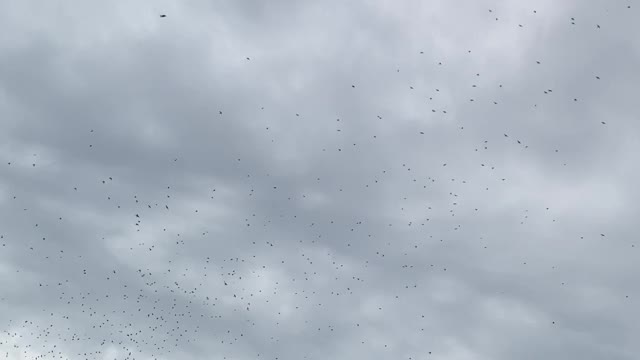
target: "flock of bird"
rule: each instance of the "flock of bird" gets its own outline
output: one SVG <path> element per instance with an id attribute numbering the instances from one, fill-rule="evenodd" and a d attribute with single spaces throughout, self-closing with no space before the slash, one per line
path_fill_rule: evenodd
<path id="1" fill-rule="evenodd" d="M 116 166 L 98 173 L 85 174 L 93 184 L 78 179 L 52 191 L 73 203 L 80 202 L 85 209 L 55 208 L 55 219 L 43 219 L 28 194 L 17 185 L 2 207 L 13 214 L 10 221 L 0 220 L 0 265 L 24 258 L 15 274 L 1 275 L 15 279 L 17 286 L 41 298 L 17 300 L 0 288 L 0 313 L 6 322 L 0 325 L 0 358 L 65 359 L 181 359 L 192 353 L 207 353 L 206 346 L 215 346 L 221 359 L 286 359 L 297 350 L 297 359 L 323 359 L 323 353 L 307 354 L 300 350 L 309 339 L 345 339 L 352 333 L 358 334 L 350 347 L 379 346 L 381 352 L 392 346 L 383 339 L 366 337 L 373 325 L 361 322 L 348 310 L 341 322 L 331 320 L 331 314 L 353 306 L 368 289 L 384 289 L 396 303 L 372 306 L 372 314 L 398 314 L 384 306 L 400 307 L 422 287 L 421 274 L 446 274 L 456 270 L 443 258 L 425 257 L 424 249 L 435 249 L 433 244 L 447 244 L 466 228 L 469 220 L 482 221 L 486 203 L 468 200 L 466 194 L 490 191 L 510 182 L 500 169 L 493 146 L 505 153 L 548 150 L 558 166 L 571 166 L 556 143 L 545 149 L 528 141 L 528 134 L 501 130 L 470 148 L 465 159 L 432 159 L 430 165 L 417 164 L 411 160 L 391 166 L 379 159 L 392 150 L 383 133 L 365 129 L 350 138 L 356 122 L 338 115 L 330 121 L 333 138 L 317 149 L 317 170 L 304 186 L 309 189 L 322 187 L 333 192 L 322 197 L 311 190 L 293 194 L 291 183 L 275 169 L 260 172 L 268 166 L 235 156 L 226 160 L 210 155 L 216 169 L 235 168 L 227 183 L 243 189 L 245 195 L 232 201 L 229 187 L 213 178 L 196 191 L 190 179 L 163 184 L 162 188 L 141 184 L 136 189 L 125 181 L 132 173 L 120 172 Z M 436 104 L 444 90 L 435 87 L 425 100 L 424 117 L 452 117 L 456 109 Z M 430 328 L 424 309 L 412 309 L 401 321 L 407 332 L 420 334 Z M 1 172 L 17 179 L 27 165 L 38 178 L 38 153 L 29 160 L 16 158 L 7 162 Z M 533 217 L 557 223 L 552 206 L 541 209 L 523 209 L 516 221 L 523 227 Z M 167 168 L 157 175 L 163 179 L 171 171 L 177 180 L 188 159 L 176 153 L 168 159 L 155 159 Z M 97 153 L 101 129 L 87 128 L 88 138 L 78 138 L 77 151 Z M 335 214 L 321 211 L 324 198 L 338 198 L 349 192 L 358 203 L 343 202 Z M 482 180 L 466 177 L 469 173 L 450 171 L 458 163 L 474 162 L 478 153 L 482 158 L 472 165 L 485 172 Z M 483 235 L 467 229 L 465 247 L 476 241 L 480 251 L 497 251 Z M 216 222 L 217 204 L 231 201 L 241 213 Z M 272 123 L 261 130 L 272 144 L 293 136 L 279 131 Z M 474 94 L 463 101 L 469 103 L 485 102 L 495 109 L 511 105 L 504 99 L 486 99 Z M 433 130 L 421 127 L 406 133 L 408 143 L 419 142 Z M 437 345 L 407 356 L 408 360 L 438 357 Z M 443 120 L 453 139 L 468 130 L 463 124 Z M 391 195 L 398 208 L 380 209 L 374 197 Z M 48 304 L 31 318 L 11 309 L 35 307 Z M 388 274 L 400 271 L 407 278 L 403 283 L 386 284 Z M 585 82 L 596 88 L 603 74 L 585 74 Z M 351 165 L 336 168 L 332 168 L 333 159 L 348 157 Z M 610 125 L 602 119 L 595 124 L 582 124 L 605 132 Z M 481 73 L 473 73 L 471 91 L 478 90 Z M 228 115 L 224 108 L 210 115 L 218 122 Z M 357 82 L 341 84 L 351 92 L 361 91 Z M 542 100 L 526 103 L 527 110 L 544 107 Z M 568 108 L 580 102 L 578 95 L 564 99 Z M 308 109 L 290 114 L 296 120 L 315 110 Z M 567 19 L 567 32 L 578 26 L 580 20 Z M 382 123 L 391 117 L 379 112 L 372 120 Z M 575 236 L 606 238 L 606 231 Z M 607 31 L 599 23 L 580 31 Z M 544 87 L 540 96 L 554 96 L 558 91 Z M 488 9 L 490 21 L 500 21 L 495 9 Z M 110 215 L 96 220 L 93 207 Z M 105 261 L 116 248 L 119 262 Z M 415 52 L 416 62 L 425 60 L 425 50 Z M 432 176 L 422 176 L 420 169 L 432 166 Z M 402 70 L 395 67 L 378 71 L 399 74 Z M 544 66 L 544 59 L 534 59 L 531 66 Z M 416 84 L 406 84 L 408 92 L 417 92 Z M 248 57 L 240 61 L 260 62 L 258 56 Z M 398 221 L 388 220 L 387 213 L 397 213 Z M 442 61 L 434 62 L 434 71 L 445 66 Z M 266 118 L 270 108 L 258 106 Z M 431 231 L 440 224 L 448 231 Z M 196 200 L 184 193 L 200 193 Z M 86 225 L 105 222 L 98 229 Z M 510 91 L 499 83 L 496 90 Z M 422 198 L 406 197 L 421 192 Z M 43 184 L 41 179 L 25 185 Z M 379 195 L 392 188 L 393 194 Z M 317 140 L 310 134 L 309 145 Z M 557 318 L 548 323 L 557 327 Z M 518 265 L 528 266 L 525 258 Z"/>

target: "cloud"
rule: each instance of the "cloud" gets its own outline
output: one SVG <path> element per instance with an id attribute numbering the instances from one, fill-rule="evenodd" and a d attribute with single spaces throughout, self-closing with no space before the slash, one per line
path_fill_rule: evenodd
<path id="1" fill-rule="evenodd" d="M 400 2 L 381 0 L 353 2 L 137 2 L 38 4 L 29 0 L 0 5 L 0 32 L 13 35 L 0 39 L 0 249 L 0 322 L 4 328 L 0 348 L 7 358 L 176 359 L 226 358 L 231 359 L 488 359 L 536 358 L 631 359 L 638 351 L 635 303 L 640 295 L 633 276 L 638 271 L 635 231 L 638 136 L 635 65 L 639 56 L 634 6 L 604 2 Z"/>

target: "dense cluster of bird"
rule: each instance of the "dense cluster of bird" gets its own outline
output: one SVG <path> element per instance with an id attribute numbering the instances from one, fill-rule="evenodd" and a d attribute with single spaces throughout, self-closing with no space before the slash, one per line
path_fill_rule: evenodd
<path id="1" fill-rule="evenodd" d="M 225 359 L 245 358 L 266 359 L 265 353 L 283 353 L 283 333 L 302 338 L 344 336 L 346 326 L 360 334 L 358 345 L 380 342 L 383 349 L 391 345 L 380 339 L 367 338 L 367 325 L 346 318 L 342 323 L 323 323 L 322 319 L 367 288 L 379 287 L 386 273 L 371 269 L 376 265 L 393 273 L 399 269 L 385 269 L 389 258 L 399 259 L 407 276 L 405 283 L 393 285 L 397 292 L 388 295 L 395 299 L 404 299 L 420 286 L 417 274 L 427 272 L 452 273 L 445 259 L 423 258 L 419 250 L 433 243 L 448 243 L 452 233 L 463 231 L 465 216 L 482 217 L 483 204 L 466 200 L 465 195 L 475 191 L 485 192 L 509 182 L 509 178 L 500 172 L 492 145 L 506 152 L 549 151 L 561 167 L 571 165 L 557 144 L 545 149 L 528 142 L 528 133 L 502 129 L 467 150 L 477 169 L 487 172 L 483 181 L 456 175 L 454 168 L 460 159 L 438 159 L 432 176 L 415 175 L 422 164 L 400 163 L 394 169 L 387 164 L 374 165 L 376 173 L 359 172 L 357 165 L 372 156 L 365 149 L 377 149 L 376 155 L 390 151 L 383 135 L 363 128 L 360 135 L 344 139 L 353 128 L 348 119 L 338 116 L 330 127 L 340 141 L 323 144 L 317 152 L 352 158 L 352 168 L 335 169 L 314 175 L 309 184 L 324 184 L 338 195 L 358 191 L 364 200 L 383 185 L 395 182 L 404 184 L 393 196 L 413 188 L 428 192 L 425 198 L 413 200 L 402 194 L 397 209 L 379 209 L 401 214 L 402 222 L 374 223 L 381 218 L 367 218 L 370 208 L 359 218 L 344 218 L 342 214 L 295 212 L 300 203 L 323 202 L 313 191 L 292 194 L 284 176 L 273 173 L 258 173 L 238 157 L 216 167 L 241 167 L 245 173 L 234 181 L 247 189 L 239 205 L 244 212 L 222 224 L 234 238 L 219 240 L 220 229 L 208 223 L 211 219 L 197 220 L 198 228 L 181 228 L 186 212 L 196 217 L 215 208 L 215 204 L 228 196 L 227 190 L 214 179 L 200 190 L 201 199 L 184 198 L 183 189 L 193 184 L 176 181 L 159 188 L 130 188 L 123 178 L 129 175 L 113 167 L 110 173 L 90 173 L 88 181 L 79 180 L 55 191 L 74 199 L 83 199 L 86 210 L 58 209 L 57 217 L 34 223 L 31 219 L 35 204 L 23 201 L 23 195 L 12 193 L 9 201 L 0 205 L 17 214 L 14 222 L 0 225 L 0 259 L 27 258 L 26 268 L 60 269 L 61 278 L 34 277 L 24 271 L 10 275 L 20 280 L 20 287 L 33 288 L 50 304 L 34 319 L 11 318 L 1 325 L 0 358 L 20 357 L 38 359 L 56 359 L 65 356 L 75 359 L 177 359 L 212 342 L 226 349 Z M 424 99 L 424 116 L 442 117 L 456 137 L 465 132 L 465 125 L 446 121 L 456 109 L 442 105 L 440 88 L 433 88 Z M 112 220 L 129 235 L 107 233 L 102 229 L 87 229 L 82 222 L 92 219 L 92 206 L 99 203 L 113 215 Z M 515 106 L 506 98 L 485 99 L 479 91 L 482 75 L 474 72 L 469 82 L 472 93 L 463 102 L 486 103 L 491 107 Z M 523 227 L 534 216 L 549 222 L 559 221 L 549 206 L 542 209 L 522 209 L 516 220 Z M 100 130 L 88 128 L 85 137 L 77 139 L 78 152 L 100 152 Z M 39 167 L 38 153 L 30 160 L 14 159 L 6 163 L 1 173 L 19 172 L 25 162 L 36 171 Z M 408 331 L 424 332 L 429 318 L 419 312 L 404 320 Z M 546 97 L 559 96 L 555 88 L 539 88 L 540 99 L 524 104 L 529 108 L 542 108 Z M 157 163 L 168 163 L 166 171 L 178 173 L 186 159 L 175 153 Z M 118 250 L 122 263 L 101 262 L 100 255 L 112 251 L 106 244 Z M 407 141 L 419 141 L 431 131 L 425 127 L 412 129 Z M 595 88 L 605 77 L 601 74 L 584 74 L 586 82 Z M 263 129 L 273 144 L 282 139 L 271 124 Z M 480 234 L 473 234 L 479 249 L 489 249 L 492 245 Z M 451 228 L 449 233 L 426 231 L 437 222 Z M 407 358 L 426 359 L 437 354 L 433 348 Z M 8 308 L 9 296 L 0 289 L 0 312 Z M 567 107 L 576 106 L 580 98 L 564 92 Z M 582 31 L 606 31 L 606 27 L 594 22 Z M 340 85 L 355 93 L 362 88 L 355 81 Z M 260 333 L 263 338 L 258 345 L 248 340 L 248 333 Z M 607 121 L 583 125 L 607 131 Z M 373 313 L 393 312 L 381 304 L 373 307 Z M 545 67 L 545 59 L 531 59 L 532 67 Z M 214 118 L 223 119 L 229 111 L 216 108 Z M 415 61 L 425 62 L 425 50 L 415 52 Z M 387 237 L 412 232 L 409 241 Z M 434 72 L 446 66 L 444 60 L 433 61 Z M 421 203 L 420 216 L 409 215 L 416 203 Z M 567 20 L 568 30 L 581 24 L 573 17 Z M 360 261 L 361 267 L 348 266 L 346 257 Z M 489 9 L 491 22 L 500 20 L 495 9 Z M 239 61 L 260 62 L 259 56 L 247 56 Z M 606 238 L 605 232 L 577 236 Z M 304 119 L 305 111 L 293 112 L 290 117 Z M 14 341 L 22 337 L 30 339 L 26 347 Z M 278 276 L 278 269 L 287 269 L 292 264 L 291 273 Z M 406 84 L 407 91 L 418 92 L 417 84 Z M 379 112 L 371 120 L 386 121 L 386 117 Z M 428 199 L 444 197 L 441 207 Z M 379 69 L 400 75 L 401 68 Z M 298 242 L 280 241 L 282 236 L 294 237 Z M 300 353 L 300 359 L 324 358 Z M 267 118 L 269 110 L 260 105 L 260 112 Z M 502 84 L 497 84 L 497 91 L 510 91 Z M 158 14 L 162 21 L 173 20 L 165 14 Z M 268 212 L 255 210 L 261 206 L 272 209 Z M 559 322 L 553 318 L 548 324 L 555 327 Z M 18 234 L 31 234 L 31 238 L 20 238 Z M 306 317 L 315 313 L 315 323 Z M 532 8 L 533 15 L 545 16 Z M 343 204 L 354 208 L 362 204 Z M 524 258 L 519 265 L 528 266 Z M 68 240 L 80 236 L 83 240 Z"/>

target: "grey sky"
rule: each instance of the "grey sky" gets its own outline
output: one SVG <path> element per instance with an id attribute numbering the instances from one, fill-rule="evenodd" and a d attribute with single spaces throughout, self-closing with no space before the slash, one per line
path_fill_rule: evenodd
<path id="1" fill-rule="evenodd" d="M 0 173 L 0 357 L 11 359 L 429 359 L 433 360 L 582 359 L 635 359 L 640 350 L 640 287 L 636 279 L 640 267 L 637 238 L 640 131 L 637 89 L 640 79 L 639 5 L 634 1 L 484 1 L 182 1 L 59 1 L 8 0 L 0 4 Z"/>

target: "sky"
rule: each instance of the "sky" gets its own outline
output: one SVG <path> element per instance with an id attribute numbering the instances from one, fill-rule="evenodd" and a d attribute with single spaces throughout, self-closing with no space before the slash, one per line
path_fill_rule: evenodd
<path id="1" fill-rule="evenodd" d="M 0 3 L 0 233 L 0 357 L 6 359 L 194 360 L 199 359 L 339 359 L 471 360 L 546 359 L 637 359 L 640 334 L 640 245 L 638 241 L 640 125 L 637 87 L 640 82 L 640 3 L 635 0 L 524 0 L 184 1 L 166 0 L 62 1 L 7 0 Z"/>

